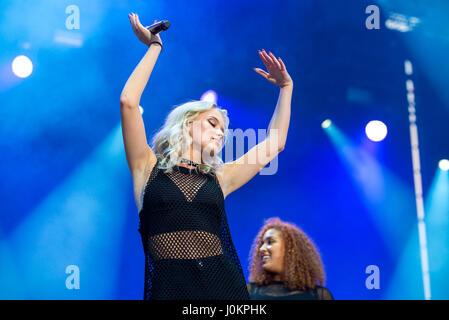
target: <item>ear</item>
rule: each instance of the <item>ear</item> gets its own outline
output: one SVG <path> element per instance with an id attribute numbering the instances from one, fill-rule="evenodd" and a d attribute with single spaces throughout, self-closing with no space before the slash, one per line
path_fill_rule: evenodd
<path id="1" fill-rule="evenodd" d="M 192 126 L 193 121 L 189 121 L 187 124 L 187 128 L 190 136 L 192 136 L 191 130 L 193 129 Z"/>

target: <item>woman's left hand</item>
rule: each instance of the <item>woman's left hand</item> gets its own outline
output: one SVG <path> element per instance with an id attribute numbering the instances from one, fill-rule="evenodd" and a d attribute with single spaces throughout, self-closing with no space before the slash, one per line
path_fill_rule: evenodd
<path id="1" fill-rule="evenodd" d="M 259 54 L 262 60 L 268 71 L 267 72 L 259 68 L 254 68 L 255 71 L 266 79 L 270 82 L 282 88 L 286 86 L 292 86 L 293 82 L 290 76 L 287 71 L 285 66 L 281 58 L 276 59 L 276 58 L 270 51 L 268 55 L 264 50 L 260 51 L 259 49 Z"/>

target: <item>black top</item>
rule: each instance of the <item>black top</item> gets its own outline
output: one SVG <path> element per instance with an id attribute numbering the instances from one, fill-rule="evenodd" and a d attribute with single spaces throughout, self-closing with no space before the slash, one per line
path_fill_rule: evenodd
<path id="1" fill-rule="evenodd" d="M 279 281 L 272 281 L 271 284 L 263 286 L 258 286 L 253 283 L 248 283 L 248 289 L 252 300 L 335 300 L 329 290 L 321 286 L 317 286 L 313 289 L 304 291 L 298 289 L 296 290 L 290 290 L 286 287 L 285 287 L 283 282 Z"/>
<path id="2" fill-rule="evenodd" d="M 167 299 L 171 300 L 210 299 L 244 300 L 249 298 L 243 271 L 230 234 L 224 206 L 224 197 L 216 176 L 212 174 L 203 174 L 197 170 L 175 165 L 172 172 L 166 173 L 155 164 L 144 190 L 142 209 L 139 214 L 140 220 L 139 231 L 141 235 L 145 256 L 145 274 L 144 299 Z"/>

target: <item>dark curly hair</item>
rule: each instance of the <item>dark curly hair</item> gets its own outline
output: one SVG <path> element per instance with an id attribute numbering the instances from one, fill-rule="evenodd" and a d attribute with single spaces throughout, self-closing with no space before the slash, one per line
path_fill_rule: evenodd
<path id="1" fill-rule="evenodd" d="M 258 234 L 253 243 L 250 255 L 250 275 L 249 280 L 257 285 L 269 285 L 273 280 L 273 275 L 263 269 L 262 262 L 262 257 L 259 249 L 263 244 L 263 237 L 266 231 L 272 228 L 279 231 L 284 243 L 284 268 L 281 275 L 281 279 L 286 287 L 291 290 L 300 289 L 300 290 L 313 289 L 318 285 L 325 286 L 325 274 L 323 264 L 319 252 L 310 238 L 298 227 L 294 224 L 282 221 L 277 217 L 267 219 Z"/>

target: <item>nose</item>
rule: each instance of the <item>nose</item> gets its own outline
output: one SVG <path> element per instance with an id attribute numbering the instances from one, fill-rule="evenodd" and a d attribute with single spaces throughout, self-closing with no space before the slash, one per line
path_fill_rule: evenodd
<path id="1" fill-rule="evenodd" d="M 262 253 L 263 254 L 267 252 L 266 244 L 263 244 L 259 249 L 260 253 Z"/>
<path id="2" fill-rule="evenodd" d="M 220 143 L 223 143 L 223 138 L 224 136 L 221 131 L 220 132 L 213 137 L 213 138 L 217 139 Z"/>

